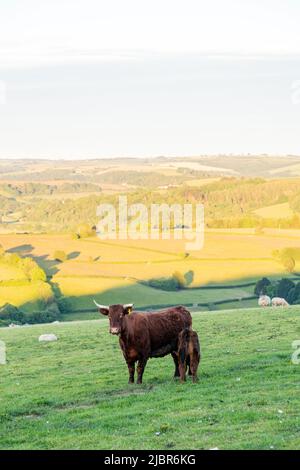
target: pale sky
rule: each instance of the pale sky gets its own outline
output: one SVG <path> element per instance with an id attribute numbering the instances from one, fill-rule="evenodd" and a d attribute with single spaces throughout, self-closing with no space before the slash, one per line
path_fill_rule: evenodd
<path id="1" fill-rule="evenodd" d="M 62 157 L 66 158 L 118 156 L 197 155 L 204 153 L 300 153 L 300 26 L 300 0 L 108 0 L 52 0 L 48 2 L 33 0 L 0 0 L 0 157 Z"/>

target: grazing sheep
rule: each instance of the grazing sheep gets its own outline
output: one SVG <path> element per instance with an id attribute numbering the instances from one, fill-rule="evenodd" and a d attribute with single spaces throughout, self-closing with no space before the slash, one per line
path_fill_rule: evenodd
<path id="1" fill-rule="evenodd" d="M 274 297 L 273 299 L 272 297 L 272 306 L 276 307 L 281 306 L 281 307 L 285 307 L 289 306 L 289 303 L 283 298 L 278 297 Z"/>
<path id="2" fill-rule="evenodd" d="M 271 305 L 271 298 L 269 296 L 265 295 L 261 295 L 258 300 L 258 305 L 261 307 L 267 307 Z"/>
<path id="3" fill-rule="evenodd" d="M 39 336 L 39 342 L 42 342 L 47 341 L 45 342 L 57 341 L 57 339 L 58 339 L 56 335 L 52 334 L 44 334 Z"/>

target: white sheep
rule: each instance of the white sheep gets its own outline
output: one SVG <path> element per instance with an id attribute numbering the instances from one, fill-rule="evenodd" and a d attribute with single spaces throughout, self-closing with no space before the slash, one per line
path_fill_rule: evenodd
<path id="1" fill-rule="evenodd" d="M 278 297 L 274 297 L 273 299 L 272 297 L 272 306 L 276 307 L 281 306 L 281 307 L 285 307 L 289 306 L 289 303 L 283 298 Z"/>
<path id="2" fill-rule="evenodd" d="M 258 300 L 258 305 L 261 307 L 267 307 L 271 305 L 271 298 L 269 296 L 265 295 L 261 295 Z"/>

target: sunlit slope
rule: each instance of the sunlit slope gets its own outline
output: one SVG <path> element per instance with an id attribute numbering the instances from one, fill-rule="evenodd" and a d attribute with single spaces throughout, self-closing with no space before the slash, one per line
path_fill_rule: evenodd
<path id="1" fill-rule="evenodd" d="M 47 272 L 49 291 L 54 288 L 56 295 L 65 296 L 68 300 L 72 310 L 91 309 L 94 296 L 102 303 L 133 302 L 140 307 L 153 305 L 181 303 L 200 304 L 241 299 L 253 295 L 253 287 L 240 287 L 241 284 L 252 282 L 264 276 L 273 277 L 289 276 L 284 267 L 273 255 L 273 250 L 281 250 L 290 246 L 300 248 L 300 236 L 298 231 L 267 231 L 259 235 L 250 230 L 209 230 L 205 233 L 203 250 L 186 252 L 185 240 L 118 240 L 102 241 L 96 237 L 73 240 L 69 234 L 51 235 L 43 234 L 37 235 L 25 234 L 5 236 L 0 236 L 0 242 L 7 251 L 32 258 Z M 2 304 L 9 302 L 28 311 L 38 309 L 37 299 L 45 294 L 45 288 L 33 283 L 29 286 L 23 274 L 0 264 L 0 300 Z M 155 289 L 145 284 L 151 279 L 172 277 L 175 272 L 183 277 L 187 273 L 191 273 L 188 289 L 172 292 Z M 66 261 L 60 262 L 55 259 L 57 249 L 66 253 Z M 204 288 L 214 284 L 220 288 L 214 291 L 197 290 L 198 287 Z M 228 290 L 221 289 L 223 285 L 231 286 Z M 295 272 L 299 271 L 300 267 L 296 262 Z"/>
<path id="2" fill-rule="evenodd" d="M 269 206 L 263 207 L 254 211 L 255 214 L 263 218 L 268 219 L 266 218 L 279 219 L 289 218 L 293 217 L 294 213 L 294 212 L 290 207 L 289 203 L 280 203 L 282 204 L 277 204 Z"/>

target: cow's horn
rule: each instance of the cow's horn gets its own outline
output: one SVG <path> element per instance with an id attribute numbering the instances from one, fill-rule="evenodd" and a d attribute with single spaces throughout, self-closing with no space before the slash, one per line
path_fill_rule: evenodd
<path id="1" fill-rule="evenodd" d="M 124 309 L 128 308 L 132 308 L 134 304 L 132 303 L 128 303 L 130 304 L 124 304 L 123 307 Z"/>
<path id="2" fill-rule="evenodd" d="M 99 309 L 103 309 L 108 310 L 109 308 L 109 307 L 105 305 L 101 305 L 99 304 L 94 300 L 93 300 L 95 304 Z"/>

